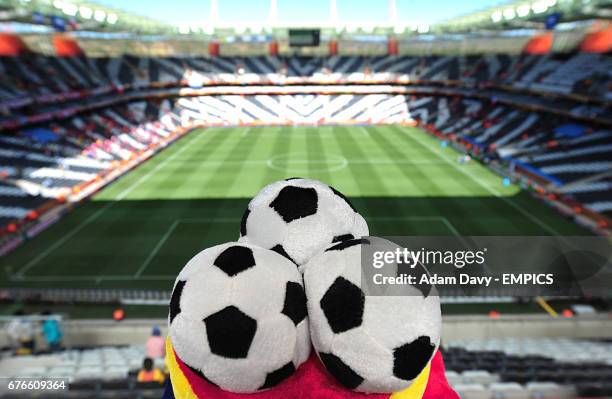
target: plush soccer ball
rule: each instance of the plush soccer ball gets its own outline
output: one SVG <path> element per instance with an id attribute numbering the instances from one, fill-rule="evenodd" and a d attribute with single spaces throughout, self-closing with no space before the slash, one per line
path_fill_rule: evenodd
<path id="1" fill-rule="evenodd" d="M 290 261 L 275 252 L 244 243 L 227 243 L 206 249 L 190 260 L 177 277 L 171 298 L 169 317 L 169 336 L 178 357 L 202 378 L 227 391 L 246 393 L 272 388 L 289 376 L 308 358 L 311 346 L 310 341 L 305 296 L 300 273 Z"/>
<path id="2" fill-rule="evenodd" d="M 368 235 L 368 227 L 362 216 L 358 214 L 346 197 L 332 187 L 318 181 L 298 178 L 275 182 L 263 188 L 251 201 L 243 216 L 241 226 L 240 241 L 250 242 L 265 248 L 269 248 L 283 255 L 299 266 L 324 249 L 331 243 Z"/>
<path id="3" fill-rule="evenodd" d="M 367 238 L 346 241 L 332 246 L 310 260 L 304 267 L 304 277 L 313 345 L 327 370 L 345 387 L 362 392 L 391 393 L 406 389 L 428 364 L 439 346 L 441 327 L 440 302 L 434 287 L 413 286 L 391 287 L 390 296 L 380 295 L 365 295 L 362 286 L 361 251 L 363 246 L 371 245 Z M 398 264 L 392 274 L 397 275 Z"/>

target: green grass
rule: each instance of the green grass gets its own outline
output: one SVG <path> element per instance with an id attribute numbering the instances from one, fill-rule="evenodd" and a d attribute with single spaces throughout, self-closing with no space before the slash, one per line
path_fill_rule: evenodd
<path id="1" fill-rule="evenodd" d="M 212 128 L 194 131 L 152 159 L 111 185 L 49 229 L 11 254 L 1 259 L 0 285 L 27 287 L 108 287 L 155 289 L 170 289 L 177 273 L 192 256 L 208 246 L 237 239 L 240 219 L 249 199 L 266 184 L 276 180 L 297 176 L 318 179 L 332 185 L 350 197 L 369 223 L 371 235 L 552 235 L 581 235 L 587 233 L 514 186 L 503 187 L 501 178 L 476 162 L 457 164 L 458 153 L 449 148 L 441 148 L 437 140 L 418 129 L 395 126 L 349 127 L 330 127 L 276 127 Z"/>

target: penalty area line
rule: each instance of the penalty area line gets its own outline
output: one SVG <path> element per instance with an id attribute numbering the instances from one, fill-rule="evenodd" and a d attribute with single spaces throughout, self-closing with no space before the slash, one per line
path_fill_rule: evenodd
<path id="1" fill-rule="evenodd" d="M 19 280 L 11 279 L 11 281 L 30 282 L 56 282 L 73 281 L 77 282 L 84 281 L 98 282 L 106 280 L 109 281 L 135 281 L 146 280 L 155 281 L 172 280 L 176 279 L 176 275 L 146 275 L 136 278 L 132 275 L 87 275 L 89 276 L 81 275 L 55 275 L 53 276 L 29 276 Z"/>
<path id="2" fill-rule="evenodd" d="M 22 279 L 25 273 L 31 269 L 39 263 L 51 253 L 75 236 L 78 233 L 87 225 L 95 220 L 107 210 L 112 207 L 115 203 L 120 202 L 136 188 L 146 181 L 154 173 L 183 153 L 186 149 L 191 148 L 188 144 L 180 149 L 149 171 L 126 189 L 121 192 L 115 197 L 113 202 L 110 202 L 91 215 L 65 235 L 60 238 L 32 259 L 16 272 L 11 278 Z M 189 144 L 196 141 L 205 135 L 201 133 L 195 136 L 196 138 L 191 140 Z"/>
<path id="3" fill-rule="evenodd" d="M 135 273 L 134 276 L 136 278 L 140 277 L 143 272 L 148 266 L 171 235 L 174 231 L 180 222 L 180 220 L 175 220 L 170 226 L 165 233 L 161 238 L 142 264 Z"/>
<path id="4" fill-rule="evenodd" d="M 515 209 L 534 223 L 553 235 L 562 236 L 559 232 L 528 211 L 518 204 L 504 196 L 498 191 L 487 184 L 480 179 L 474 176 L 462 168 L 459 167 L 442 154 L 431 148 L 429 144 L 424 142 L 421 138 L 416 138 L 405 129 L 401 129 L 400 131 L 412 140 L 440 158 L 447 164 L 451 166 L 455 170 L 467 177 L 480 186 Z M 422 130 L 420 134 L 425 134 Z"/>

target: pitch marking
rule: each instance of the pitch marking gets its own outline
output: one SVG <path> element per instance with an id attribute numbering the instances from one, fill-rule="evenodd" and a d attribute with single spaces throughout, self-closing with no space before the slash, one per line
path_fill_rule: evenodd
<path id="1" fill-rule="evenodd" d="M 302 173 L 307 172 L 329 172 L 338 171 L 344 169 L 350 163 L 347 159 L 341 156 L 332 154 L 328 156 L 330 160 L 307 160 L 308 153 L 300 153 L 298 154 L 290 154 L 278 155 L 267 160 L 266 164 L 271 169 L 282 172 Z M 318 164 L 327 165 L 331 163 L 336 164 L 330 167 L 310 168 L 307 165 Z M 283 168 L 274 164 L 283 161 L 287 162 L 287 166 Z M 299 166 L 295 167 L 291 167 L 292 163 L 294 165 L 306 165 L 302 167 Z"/>
<path id="2" fill-rule="evenodd" d="M 57 275 L 47 276 L 26 276 L 16 277 L 15 275 L 10 278 L 11 281 L 42 282 L 77 281 L 92 281 L 98 284 L 104 281 L 128 281 L 137 280 L 154 281 L 173 280 L 177 277 L 174 275 L 141 275 L 148 265 L 156 255 L 164 244 L 176 229 L 179 223 L 236 223 L 241 220 L 238 218 L 218 218 L 214 219 L 198 218 L 183 218 L 175 220 L 155 247 L 152 253 L 134 275 L 73 275 L 61 276 Z M 431 220 L 441 222 L 446 225 L 453 234 L 458 235 L 457 231 L 451 223 L 445 217 L 437 216 L 410 216 L 390 217 L 380 216 L 378 217 L 369 217 L 368 220 L 377 221 L 395 221 L 399 220 L 408 221 L 424 221 Z"/>
<path id="3" fill-rule="evenodd" d="M 23 279 L 25 273 L 54 251 L 80 232 L 84 227 L 99 217 L 103 213 L 116 203 L 122 200 L 131 192 L 145 181 L 154 173 L 170 162 L 184 152 L 187 149 L 192 147 L 186 145 L 167 158 L 140 178 L 125 190 L 119 193 L 115 198 L 113 202 L 110 202 L 91 215 L 67 234 L 58 239 L 55 243 L 48 247 L 31 260 L 17 272 L 12 277 L 18 279 Z M 196 141 L 205 135 L 202 133 L 198 133 L 195 139 L 191 139 L 190 143 Z"/>
<path id="4" fill-rule="evenodd" d="M 151 252 L 133 276 L 137 278 L 140 277 L 144 270 L 145 270 L 161 248 L 165 243 L 174 231 L 180 222 L 179 220 L 175 220 L 170 226 L 154 248 L 152 252 Z"/>
<path id="5" fill-rule="evenodd" d="M 439 153 L 431 148 L 428 143 L 426 143 L 419 138 L 413 138 L 407 130 L 402 129 L 401 131 L 409 137 L 420 144 L 434 154 L 441 158 L 444 162 L 452 167 L 457 171 L 469 178 L 483 188 L 515 209 L 542 228 L 554 235 L 561 236 L 561 234 L 531 213 L 513 201 L 502 195 L 496 190 L 485 183 L 480 179 L 474 176 L 448 159 L 444 155 Z"/>
<path id="6" fill-rule="evenodd" d="M 144 272 L 151 262 L 155 257 L 166 242 L 171 236 L 174 232 L 180 223 L 201 223 L 205 222 L 210 224 L 211 223 L 238 223 L 241 219 L 231 218 L 219 218 L 211 220 L 209 219 L 198 219 L 194 218 L 192 219 L 188 218 L 186 219 L 176 219 L 170 226 L 164 235 L 162 236 L 157 244 L 152 251 L 147 257 L 143 263 L 139 268 L 134 275 L 134 278 L 140 278 Z"/>

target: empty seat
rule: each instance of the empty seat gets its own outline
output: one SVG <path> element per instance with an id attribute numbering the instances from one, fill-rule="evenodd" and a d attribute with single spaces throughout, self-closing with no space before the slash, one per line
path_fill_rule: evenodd
<path id="1" fill-rule="evenodd" d="M 531 397 L 534 398 L 548 399 L 557 398 L 562 399 L 575 397 L 576 393 L 574 388 L 570 386 L 562 385 L 550 382 L 531 382 L 526 385 L 526 387 L 529 392 Z"/>
<path id="2" fill-rule="evenodd" d="M 481 384 L 459 384 L 452 387 L 460 395 L 462 399 L 492 399 L 493 397 L 492 392 Z"/>
<path id="3" fill-rule="evenodd" d="M 490 385 L 490 389 L 496 399 L 530 399 L 530 394 L 528 390 L 523 386 L 517 383 L 511 382 L 500 382 L 498 383 L 493 383 Z"/>
<path id="4" fill-rule="evenodd" d="M 461 373 L 461 375 L 464 383 L 476 383 L 486 385 L 499 381 L 499 377 L 487 371 L 483 370 L 467 370 Z"/>

